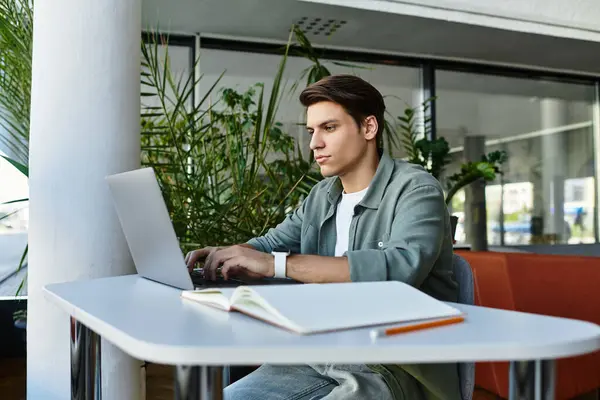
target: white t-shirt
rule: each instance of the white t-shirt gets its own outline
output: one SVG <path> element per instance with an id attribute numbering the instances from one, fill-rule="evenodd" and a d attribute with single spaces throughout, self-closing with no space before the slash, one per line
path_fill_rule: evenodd
<path id="1" fill-rule="evenodd" d="M 335 251 L 335 256 L 338 257 L 343 255 L 348 250 L 349 238 L 349 230 L 355 207 L 364 197 L 369 187 L 356 193 L 342 193 L 342 200 L 337 204 L 336 221 L 336 229 L 337 237 Z"/>

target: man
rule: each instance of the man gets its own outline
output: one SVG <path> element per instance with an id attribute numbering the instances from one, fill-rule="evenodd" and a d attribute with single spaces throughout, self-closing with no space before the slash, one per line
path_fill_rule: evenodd
<path id="1" fill-rule="evenodd" d="M 338 75 L 328 77 L 306 88 L 300 96 L 300 101 L 307 109 L 307 130 L 311 138 L 310 147 L 325 179 L 315 186 L 300 207 L 275 228 L 243 245 L 221 248 L 207 248 L 194 251 L 185 256 L 190 269 L 200 260 L 205 258 L 205 275 L 215 280 L 218 266 L 225 278 L 235 275 L 265 276 L 285 276 L 304 283 L 395 280 L 406 282 L 443 301 L 457 301 L 458 288 L 452 273 L 452 246 L 450 221 L 440 183 L 421 167 L 405 162 L 392 160 L 381 148 L 385 106 L 381 94 L 370 84 L 355 76 Z M 265 365 L 225 389 L 225 398 L 229 400 L 248 399 L 411 399 L 460 399 L 457 364 L 431 365 L 328 365 L 282 366 Z M 392 307 L 411 307 L 399 304 Z"/>

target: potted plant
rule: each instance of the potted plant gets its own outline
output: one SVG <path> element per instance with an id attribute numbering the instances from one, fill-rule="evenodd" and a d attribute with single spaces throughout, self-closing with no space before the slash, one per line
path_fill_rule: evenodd
<path id="1" fill-rule="evenodd" d="M 217 244 L 223 246 L 243 242 L 260 235 L 283 219 L 287 213 L 296 207 L 320 178 L 309 161 L 305 160 L 293 138 L 276 118 L 284 84 L 284 74 L 290 42 L 281 58 L 270 93 L 266 91 L 260 82 L 243 91 L 227 87 L 220 87 L 220 76 L 213 80 L 194 105 L 188 104 L 202 77 L 175 77 L 168 62 L 168 46 L 166 56 L 160 50 L 160 46 L 168 44 L 168 37 L 153 33 L 150 37 L 150 43 L 142 47 L 143 70 L 142 75 L 143 98 L 142 115 L 142 164 L 154 168 L 176 232 L 184 252 L 195 248 Z"/>

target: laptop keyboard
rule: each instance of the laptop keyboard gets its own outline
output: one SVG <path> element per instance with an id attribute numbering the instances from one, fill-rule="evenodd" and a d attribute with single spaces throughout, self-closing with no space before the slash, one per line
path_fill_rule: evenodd
<path id="1" fill-rule="evenodd" d="M 205 279 L 202 269 L 195 269 L 190 275 L 195 288 L 195 289 L 218 288 L 234 288 L 243 285 L 262 285 L 285 284 L 297 284 L 301 283 L 291 279 L 283 278 L 244 279 L 234 278 L 230 278 L 226 280 L 220 275 L 218 275 L 216 280 Z"/>
<path id="2" fill-rule="evenodd" d="M 193 283 L 196 289 L 212 288 L 229 287 L 237 287 L 246 283 L 238 279 L 231 278 L 226 281 L 222 276 L 218 275 L 216 280 L 205 279 L 204 275 L 202 270 L 197 269 L 193 271 L 190 275 Z"/>

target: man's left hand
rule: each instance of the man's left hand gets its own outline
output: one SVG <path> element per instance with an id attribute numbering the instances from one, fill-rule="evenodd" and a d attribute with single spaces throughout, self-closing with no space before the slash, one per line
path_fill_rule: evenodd
<path id="1" fill-rule="evenodd" d="M 256 277 L 274 277 L 274 259 L 273 255 L 255 250 L 247 247 L 237 245 L 220 249 L 214 253 L 212 257 L 204 267 L 204 276 L 209 279 L 216 280 L 217 268 L 221 265 L 221 273 L 226 280 L 229 276 L 241 274 Z"/>

